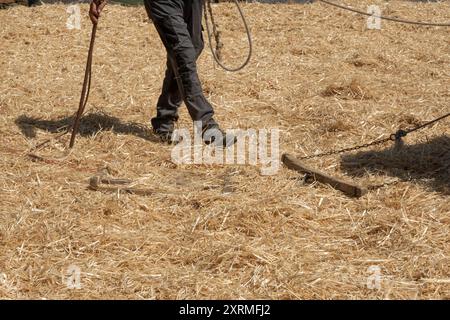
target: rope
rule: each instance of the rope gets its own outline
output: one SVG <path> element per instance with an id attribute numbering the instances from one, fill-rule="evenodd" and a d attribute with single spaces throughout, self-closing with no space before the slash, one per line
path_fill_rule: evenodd
<path id="1" fill-rule="evenodd" d="M 220 35 L 220 31 L 218 30 L 218 26 L 215 20 L 214 16 L 212 12 L 212 8 L 211 1 L 206 1 L 213 29 L 212 32 L 213 30 L 214 39 L 216 43 L 216 49 L 215 51 L 218 59 L 221 60 L 221 49 L 223 48 L 223 44 L 221 41 Z M 206 14 L 205 20 L 209 19 L 208 18 Z M 205 12 L 206 13 L 206 9 Z"/>
<path id="2" fill-rule="evenodd" d="M 300 160 L 304 160 L 340 154 L 361 149 L 364 149 L 373 146 L 383 144 L 387 142 L 392 141 L 398 142 L 404 137 L 408 134 L 416 131 L 431 125 L 448 117 L 450 117 L 450 112 L 439 117 L 420 125 L 409 129 L 403 130 L 399 130 L 395 133 L 391 134 L 389 137 L 373 141 L 374 142 L 366 143 L 364 144 L 337 150 L 333 150 L 318 154 L 311 155 L 305 156 L 299 158 Z"/>
<path id="3" fill-rule="evenodd" d="M 204 12 L 206 28 L 210 49 L 214 59 L 220 67 L 227 71 L 231 72 L 235 72 L 243 69 L 249 62 L 251 58 L 253 48 L 250 30 L 244 14 L 238 0 L 233 0 L 241 17 L 242 21 L 244 25 L 248 41 L 249 48 L 247 57 L 245 61 L 239 66 L 234 68 L 226 66 L 222 63 L 221 58 L 221 52 L 220 50 L 223 46 L 220 40 L 220 33 L 217 29 L 217 25 L 215 22 L 211 4 L 211 0 L 204 0 Z M 209 25 L 208 12 L 212 22 L 214 36 L 216 43 L 216 50 L 213 49 L 212 42 L 212 34 Z"/>
<path id="4" fill-rule="evenodd" d="M 317 0 L 325 4 L 332 6 L 349 11 L 363 15 L 382 19 L 395 22 L 409 24 L 427 26 L 449 27 L 450 27 L 450 23 L 443 23 L 423 22 L 415 21 L 398 18 L 391 17 L 387 16 L 379 16 L 375 15 L 356 9 L 329 1 L 325 0 Z"/>
<path id="5" fill-rule="evenodd" d="M 421 129 L 439 121 L 440 121 L 450 116 L 450 112 L 442 116 L 427 122 L 423 124 L 407 130 L 400 130 L 396 132 L 397 133 L 391 135 L 391 140 L 396 140 L 400 139 L 410 133 Z"/>
<path id="6" fill-rule="evenodd" d="M 69 145 L 69 148 L 72 148 L 74 146 L 76 135 L 78 131 L 80 123 L 81 116 L 82 116 L 86 106 L 88 99 L 90 91 L 91 83 L 91 77 L 92 61 L 94 44 L 96 33 L 97 28 L 97 24 L 93 24 L 92 28 L 90 44 L 86 66 L 84 80 L 80 100 L 79 106 L 74 122 L 72 126 L 72 133 Z M 67 130 L 70 131 L 70 128 Z"/>

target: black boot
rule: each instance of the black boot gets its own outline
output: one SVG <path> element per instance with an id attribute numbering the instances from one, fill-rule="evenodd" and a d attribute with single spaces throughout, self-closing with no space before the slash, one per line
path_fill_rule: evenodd
<path id="1" fill-rule="evenodd" d="M 169 144 L 175 144 L 179 142 L 174 140 L 174 134 L 173 136 L 174 128 L 174 121 L 172 120 L 162 122 L 157 118 L 152 118 L 151 121 L 152 126 L 154 134 L 158 136 L 160 138 L 161 142 Z"/>
<path id="2" fill-rule="evenodd" d="M 202 134 L 202 138 L 205 144 L 210 145 L 208 144 L 213 144 L 217 146 L 227 148 L 231 146 L 237 142 L 237 137 L 232 134 L 228 134 L 221 129 L 217 123 L 213 122 L 203 127 Z"/>

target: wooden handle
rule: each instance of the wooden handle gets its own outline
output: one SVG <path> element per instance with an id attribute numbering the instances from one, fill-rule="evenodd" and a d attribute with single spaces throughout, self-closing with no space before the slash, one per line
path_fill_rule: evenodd
<path id="1" fill-rule="evenodd" d="M 72 132 L 69 144 L 70 149 L 74 147 L 77 132 L 78 132 L 80 121 L 86 107 L 90 91 L 91 83 L 91 74 L 93 55 L 94 44 L 96 35 L 97 28 L 97 24 L 93 24 L 91 33 L 91 37 L 87 60 L 86 64 L 85 73 L 79 105 L 74 121 L 72 125 Z"/>
<path id="2" fill-rule="evenodd" d="M 333 177 L 328 175 L 324 173 L 309 167 L 291 155 L 287 154 L 282 154 L 282 162 L 290 169 L 294 170 L 311 175 L 316 181 L 327 184 L 336 189 L 339 190 L 352 197 L 360 197 L 367 193 L 367 189 L 353 183 L 344 181 L 338 178 Z"/>

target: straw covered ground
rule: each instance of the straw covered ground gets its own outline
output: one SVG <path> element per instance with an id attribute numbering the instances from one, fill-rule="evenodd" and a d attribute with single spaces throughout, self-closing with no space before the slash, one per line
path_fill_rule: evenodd
<path id="1" fill-rule="evenodd" d="M 100 22 L 95 49 L 91 95 L 76 146 L 70 154 L 63 153 L 69 136 L 46 145 L 33 159 L 26 155 L 30 148 L 64 130 L 78 106 L 91 27 L 87 17 L 87 4 L 80 5 L 82 15 L 81 30 L 67 30 L 67 4 L 31 7 L 16 6 L 0 11 L 0 235 L 0 298 L 92 298 L 183 299 L 187 298 L 298 299 L 407 299 L 450 299 L 450 168 L 450 129 L 448 119 L 406 137 L 404 147 L 396 151 L 388 144 L 343 155 L 309 160 L 308 164 L 336 176 L 365 185 L 393 182 L 358 199 L 350 198 L 328 186 L 317 183 L 302 185 L 302 176 L 283 167 L 273 176 L 262 176 L 257 165 L 175 165 L 171 160 L 171 147 L 158 142 L 149 129 L 149 119 L 154 115 L 165 67 L 165 52 L 143 7 L 107 6 Z M 411 127 L 449 112 L 450 82 L 450 40 L 448 28 L 424 27 L 383 22 L 380 30 L 367 30 L 365 18 L 315 2 L 308 5 L 288 5 L 244 4 L 255 46 L 251 64 L 239 73 L 227 73 L 216 67 L 208 50 L 199 59 L 199 70 L 206 94 L 215 107 L 217 120 L 226 128 L 280 128 L 280 150 L 301 156 L 364 143 L 386 136 L 400 128 Z M 378 4 L 386 15 L 425 21 L 448 22 L 450 3 L 415 3 L 408 1 L 344 1 L 364 10 L 368 4 Z M 223 35 L 225 63 L 238 63 L 246 54 L 245 34 L 233 6 L 223 3 L 213 6 Z M 156 190 L 152 196 L 98 192 L 87 189 L 89 178 L 104 169 L 113 177 L 134 179 L 138 186 Z M 182 107 L 178 128 L 192 127 L 187 111 Z M 67 279 L 75 279 L 75 289 L 67 285 Z"/>

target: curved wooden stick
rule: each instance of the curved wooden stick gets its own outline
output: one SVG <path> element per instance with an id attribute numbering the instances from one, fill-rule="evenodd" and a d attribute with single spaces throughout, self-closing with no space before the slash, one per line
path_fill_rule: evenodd
<path id="1" fill-rule="evenodd" d="M 91 83 L 91 79 L 92 59 L 93 55 L 94 43 L 96 35 L 97 28 L 97 24 L 93 24 L 92 28 L 91 37 L 87 60 L 86 64 L 84 80 L 78 110 L 76 114 L 74 122 L 72 128 L 72 132 L 69 144 L 69 148 L 72 148 L 74 146 L 76 135 L 78 131 L 80 123 L 81 116 L 82 116 L 88 100 L 90 89 Z"/>

